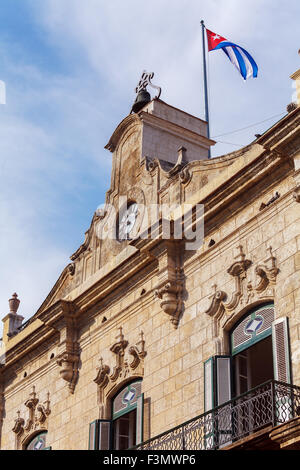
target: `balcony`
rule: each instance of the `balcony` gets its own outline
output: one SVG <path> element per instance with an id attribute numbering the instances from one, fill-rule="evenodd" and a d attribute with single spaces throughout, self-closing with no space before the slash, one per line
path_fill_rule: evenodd
<path id="1" fill-rule="evenodd" d="M 300 387 L 290 385 L 272 380 L 265 383 L 211 410 L 139 445 L 134 448 L 141 450 L 207 450 L 252 448 L 269 449 L 280 448 L 278 439 L 279 434 L 286 437 L 280 439 L 286 439 L 289 432 L 285 425 L 292 422 L 297 424 L 289 427 L 293 429 L 289 439 L 300 434 L 300 424 L 296 418 L 300 415 Z M 275 427 L 278 432 L 273 435 L 277 438 L 274 440 L 272 436 Z M 295 443 L 293 448 L 298 448 L 299 443 Z"/>

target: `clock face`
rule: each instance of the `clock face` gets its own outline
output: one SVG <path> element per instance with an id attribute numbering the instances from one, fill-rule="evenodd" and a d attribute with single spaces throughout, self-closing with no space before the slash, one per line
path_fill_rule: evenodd
<path id="1" fill-rule="evenodd" d="M 128 208 L 123 211 L 119 216 L 118 231 L 118 237 L 119 241 L 130 240 L 130 234 L 132 231 L 135 225 L 138 213 L 138 205 L 137 203 L 133 203 L 128 206 Z"/>

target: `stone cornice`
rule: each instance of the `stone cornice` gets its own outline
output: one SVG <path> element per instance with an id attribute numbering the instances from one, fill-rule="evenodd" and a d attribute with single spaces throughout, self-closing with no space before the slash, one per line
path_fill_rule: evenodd
<path id="1" fill-rule="evenodd" d="M 300 122 L 300 107 L 289 113 L 285 116 L 268 130 L 260 137 L 255 141 L 266 149 L 270 150 L 277 149 L 277 151 L 284 152 L 284 148 L 287 143 L 296 137 L 299 133 L 298 129 Z"/>
<path id="2" fill-rule="evenodd" d="M 0 369 L 0 373 L 4 372 L 12 365 L 18 361 L 23 357 L 29 354 L 32 350 L 37 348 L 40 344 L 46 341 L 55 334 L 55 330 L 47 326 L 39 321 L 35 321 L 28 328 L 23 330 L 23 332 L 16 336 L 10 341 L 6 347 L 2 352 L 5 356 L 2 367 Z"/>

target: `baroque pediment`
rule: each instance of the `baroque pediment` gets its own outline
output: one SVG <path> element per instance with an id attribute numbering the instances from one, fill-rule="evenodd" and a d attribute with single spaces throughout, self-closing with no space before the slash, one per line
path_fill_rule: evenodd
<path id="1" fill-rule="evenodd" d="M 94 380 L 98 387 L 98 400 L 100 407 L 100 413 L 105 413 L 105 404 L 107 400 L 111 395 L 112 391 L 117 389 L 125 380 L 130 380 L 134 377 L 142 377 L 144 374 L 144 359 L 146 356 L 144 335 L 141 331 L 139 341 L 131 346 L 124 336 L 122 327 L 120 327 L 115 343 L 109 348 L 113 355 L 113 365 L 104 364 L 102 357 L 100 358 L 96 376 Z"/>
<path id="2" fill-rule="evenodd" d="M 210 298 L 210 304 L 205 312 L 214 319 L 216 329 L 215 333 L 218 337 L 218 331 L 220 327 L 224 328 L 229 320 L 234 316 L 236 312 L 242 310 L 247 306 L 262 299 L 274 297 L 274 288 L 279 270 L 276 264 L 276 259 L 273 254 L 272 247 L 267 248 L 268 253 L 264 262 L 256 264 L 246 257 L 241 244 L 237 248 L 239 252 L 235 258 L 234 263 L 227 269 L 227 273 L 234 279 L 234 288 L 230 291 L 226 291 L 220 290 L 216 284 L 213 287 L 213 292 Z"/>
<path id="3" fill-rule="evenodd" d="M 74 263 L 69 263 L 65 268 L 56 282 L 48 295 L 38 310 L 36 314 L 37 315 L 41 313 L 46 310 L 58 301 L 64 298 L 72 287 L 76 268 Z"/>

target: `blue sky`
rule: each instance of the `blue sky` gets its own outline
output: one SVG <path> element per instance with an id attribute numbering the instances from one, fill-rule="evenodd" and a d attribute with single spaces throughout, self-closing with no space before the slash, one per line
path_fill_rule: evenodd
<path id="1" fill-rule="evenodd" d="M 7 105 L 0 105 L 0 260 L 0 302 L 2 317 L 9 311 L 7 301 L 15 290 L 21 300 L 19 313 L 28 318 L 33 315 L 51 288 L 72 254 L 82 242 L 95 210 L 103 201 L 110 184 L 111 155 L 104 147 L 117 124 L 129 113 L 134 97 L 134 90 L 143 69 L 156 72 L 154 82 L 162 87 L 162 100 L 202 118 L 204 114 L 202 79 L 200 19 L 204 19 L 207 27 L 246 48 L 255 58 L 259 66 L 259 78 L 244 82 L 222 52 L 211 52 L 209 58 L 209 71 L 212 136 L 225 135 L 215 139 L 225 143 L 218 143 L 213 151 L 214 156 L 227 153 L 251 142 L 255 134 L 263 132 L 285 113 L 287 104 L 292 101 L 293 88 L 289 75 L 299 68 L 299 2 L 294 0 L 284 3 L 277 0 L 210 0 L 153 0 L 149 4 L 134 0 L 85 0 L 2 0 L 0 11 L 0 79 L 6 83 Z M 227 134 L 232 131 L 275 117 L 241 132 Z"/>

